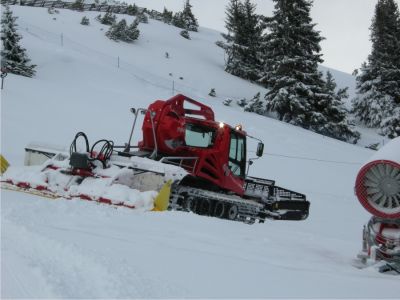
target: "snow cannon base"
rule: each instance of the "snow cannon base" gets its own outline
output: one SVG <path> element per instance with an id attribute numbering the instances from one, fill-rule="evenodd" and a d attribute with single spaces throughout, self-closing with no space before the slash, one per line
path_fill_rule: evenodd
<path id="1" fill-rule="evenodd" d="M 400 220 L 383 219 L 375 217 L 372 217 L 366 226 L 364 226 L 363 233 L 363 242 L 362 251 L 357 256 L 358 260 L 355 262 L 356 267 L 363 268 L 373 266 L 380 272 L 385 273 L 400 274 Z"/>

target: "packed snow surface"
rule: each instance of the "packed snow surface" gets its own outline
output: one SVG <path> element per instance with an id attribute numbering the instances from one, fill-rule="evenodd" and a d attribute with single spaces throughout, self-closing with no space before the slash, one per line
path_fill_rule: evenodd
<path id="1" fill-rule="evenodd" d="M 14 167 L 23 165 L 24 147 L 32 141 L 69 146 L 77 131 L 87 132 L 91 144 L 101 138 L 113 139 L 119 146 L 127 142 L 133 118 L 129 107 L 146 107 L 155 99 L 167 99 L 178 91 L 213 107 L 218 120 L 234 125 L 240 122 L 249 134 L 264 140 L 266 153 L 250 168 L 250 175 L 273 179 L 281 186 L 306 194 L 311 206 L 309 219 L 299 222 L 269 221 L 263 224 L 249 225 L 180 212 L 144 212 L 76 200 L 52 200 L 6 190 L 1 190 L 1 298 L 255 298 L 277 297 L 322 298 L 396 298 L 400 293 L 400 278 L 378 273 L 374 267 L 361 270 L 351 265 L 360 248 L 362 227 L 370 217 L 354 197 L 353 186 L 358 169 L 374 152 L 357 145 L 346 144 L 266 117 L 244 112 L 237 106 L 225 107 L 221 101 L 228 97 L 237 100 L 243 97 L 250 98 L 265 89 L 223 72 L 224 52 L 214 44 L 221 37 L 218 32 L 202 28 L 187 41 L 179 35 L 179 29 L 156 21 L 140 25 L 141 37 L 134 44 L 116 43 L 103 36 L 107 28 L 94 20 L 96 12 L 74 12 L 61 9 L 59 14 L 49 15 L 46 9 L 11 6 L 18 18 L 19 30 L 33 63 L 37 64 L 37 75 L 32 79 L 11 75 L 6 78 L 1 103 L 1 152 Z M 90 27 L 79 24 L 84 14 L 90 18 Z M 373 133 L 368 133 L 368 142 L 379 142 Z M 255 144 L 249 143 L 249 157 L 254 156 Z M 207 96 L 212 87 L 216 89 L 217 98 Z M 134 144 L 140 139 L 140 126 L 136 129 Z"/>

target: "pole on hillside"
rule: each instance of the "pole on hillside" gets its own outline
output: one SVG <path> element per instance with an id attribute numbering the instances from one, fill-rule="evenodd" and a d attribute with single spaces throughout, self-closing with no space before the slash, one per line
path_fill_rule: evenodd
<path id="1" fill-rule="evenodd" d="M 4 78 L 8 75 L 7 70 L 6 68 L 1 68 L 1 76 L 0 74 L 1 78 L 1 90 L 3 89 L 4 83 Z"/>
<path id="2" fill-rule="evenodd" d="M 120 68 L 120 58 L 118 55 L 117 63 L 117 67 Z"/>
<path id="3" fill-rule="evenodd" d="M 63 33 L 61 33 L 61 47 L 63 47 Z"/>

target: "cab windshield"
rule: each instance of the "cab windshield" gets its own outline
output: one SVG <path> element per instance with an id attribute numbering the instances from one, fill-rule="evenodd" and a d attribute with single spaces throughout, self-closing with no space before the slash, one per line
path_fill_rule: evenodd
<path id="1" fill-rule="evenodd" d="M 205 148 L 209 148 L 213 146 L 215 141 L 216 129 L 210 127 L 194 124 L 187 123 L 185 126 L 185 142 L 187 146 Z"/>

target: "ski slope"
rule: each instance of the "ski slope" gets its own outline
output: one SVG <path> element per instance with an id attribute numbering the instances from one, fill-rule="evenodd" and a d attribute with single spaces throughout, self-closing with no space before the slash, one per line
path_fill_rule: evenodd
<path id="1" fill-rule="evenodd" d="M 261 224 L 249 225 L 178 212 L 141 212 L 72 200 L 51 200 L 5 190 L 1 190 L 1 298 L 265 298 L 269 297 L 324 298 L 396 298 L 400 293 L 399 277 L 380 274 L 373 267 L 361 270 L 352 267 L 352 261 L 360 249 L 362 225 L 370 218 L 354 196 L 353 185 L 358 169 L 374 152 L 370 150 L 331 139 L 276 120 L 244 112 L 238 106 L 226 107 L 221 102 L 228 97 L 234 99 L 249 98 L 258 92 L 265 93 L 263 88 L 223 72 L 224 52 L 214 44 L 221 37 L 218 32 L 204 28 L 191 34 L 192 40 L 183 39 L 179 34 L 180 29 L 152 20 L 140 26 L 141 36 L 134 44 L 116 43 L 103 36 L 107 28 L 93 19 L 98 13 L 61 10 L 59 14 L 49 15 L 46 9 L 13 6 L 23 38 L 22 43 L 28 50 L 33 63 L 37 64 L 37 75 L 32 79 L 9 75 L 6 79 L 1 101 L 1 152 L 13 166 L 23 165 L 24 146 L 35 140 L 68 147 L 77 131 L 84 131 L 92 142 L 102 138 L 113 139 L 117 145 L 127 141 L 133 119 L 129 107 L 146 107 L 155 99 L 166 99 L 179 92 L 212 106 L 218 120 L 233 124 L 241 123 L 248 133 L 264 140 L 266 154 L 251 167 L 250 175 L 273 179 L 281 186 L 306 194 L 311 203 L 310 218 L 301 222 L 286 222 L 272 221 Z M 369 132 L 361 142 L 380 141 L 374 133 Z M 342 81 L 352 84 L 350 75 L 336 73 Z M 84 15 L 90 18 L 90 27 L 78 24 Z M 211 88 L 216 88 L 217 98 L 207 96 Z M 136 132 L 136 142 L 141 133 Z M 126 17 L 130 23 L 134 17 Z"/>

